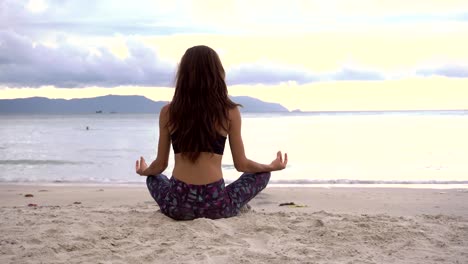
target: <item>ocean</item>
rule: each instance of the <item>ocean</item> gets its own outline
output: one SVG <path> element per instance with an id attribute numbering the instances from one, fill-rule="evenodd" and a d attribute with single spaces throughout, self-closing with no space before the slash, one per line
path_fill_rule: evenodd
<path id="1" fill-rule="evenodd" d="M 271 186 L 354 186 L 359 185 L 382 186 L 454 186 L 468 188 L 468 111 L 388 111 L 384 112 L 340 112 L 243 114 L 242 131 L 247 158 L 263 163 L 270 163 L 278 150 L 289 153 L 289 162 L 286 170 L 272 173 Z M 158 133 L 158 114 L 89 114 L 85 115 L 0 115 L 0 182 L 65 184 L 70 183 L 97 184 L 132 184 L 143 183 L 145 179 L 134 172 L 134 163 L 141 155 L 150 161 L 156 157 Z M 239 176 L 233 165 L 229 144 L 226 144 L 223 166 L 225 180 L 230 183 Z M 170 176 L 173 166 L 172 149 L 170 162 L 165 174 Z"/>

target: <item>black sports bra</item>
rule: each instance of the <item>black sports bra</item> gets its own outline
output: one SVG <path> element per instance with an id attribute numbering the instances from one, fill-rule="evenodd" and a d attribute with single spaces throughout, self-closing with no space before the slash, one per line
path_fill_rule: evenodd
<path id="1" fill-rule="evenodd" d="M 212 149 L 211 151 L 208 147 L 204 147 L 201 151 L 202 152 L 212 152 L 216 154 L 223 155 L 225 146 L 225 144 L 227 137 L 223 136 L 218 133 L 217 136 L 216 141 L 212 142 L 211 145 Z M 174 154 L 177 154 L 183 152 L 192 152 L 190 151 L 182 148 L 176 144 L 174 144 L 175 140 L 177 137 L 177 133 L 172 133 L 171 135 L 171 139 L 174 152 Z"/>

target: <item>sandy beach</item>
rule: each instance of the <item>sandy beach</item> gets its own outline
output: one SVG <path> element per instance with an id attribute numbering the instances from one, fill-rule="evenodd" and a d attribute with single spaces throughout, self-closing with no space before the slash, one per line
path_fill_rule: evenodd
<path id="1" fill-rule="evenodd" d="M 97 185 L 93 186 L 51 185 L 12 185 L 2 184 L 0 188 L 0 263 L 461 263 L 468 263 L 468 189 L 462 189 L 350 188 L 268 188 L 250 203 L 252 209 L 234 218 L 216 220 L 200 219 L 178 223 L 162 215 L 144 186 L 115 186 Z M 296 206 L 278 206 L 292 201 Z"/>

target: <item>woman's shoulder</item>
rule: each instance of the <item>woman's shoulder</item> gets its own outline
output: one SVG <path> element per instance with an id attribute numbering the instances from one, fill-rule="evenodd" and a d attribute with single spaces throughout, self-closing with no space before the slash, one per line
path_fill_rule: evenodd
<path id="1" fill-rule="evenodd" d="M 168 125 L 167 124 L 169 120 L 169 116 L 170 102 L 162 107 L 160 111 L 159 116 L 160 123 L 164 123 L 164 125 Z"/>
<path id="2" fill-rule="evenodd" d="M 229 135 L 233 127 L 240 127 L 242 116 L 241 118 L 241 113 L 239 107 L 237 106 L 230 109 L 229 108 L 229 112 L 228 128 L 228 133 Z"/>
<path id="3" fill-rule="evenodd" d="M 164 116 L 168 116 L 170 108 L 170 102 L 168 103 L 162 107 L 160 111 L 160 115 L 161 117 Z"/>
<path id="4" fill-rule="evenodd" d="M 240 110 L 238 106 L 236 106 L 229 109 L 229 119 L 232 120 L 236 118 L 240 118 L 241 114 Z"/>
<path id="5" fill-rule="evenodd" d="M 161 112 L 165 112 L 169 111 L 169 110 L 171 103 L 172 102 L 168 102 L 168 103 L 164 105 L 161 109 Z"/>

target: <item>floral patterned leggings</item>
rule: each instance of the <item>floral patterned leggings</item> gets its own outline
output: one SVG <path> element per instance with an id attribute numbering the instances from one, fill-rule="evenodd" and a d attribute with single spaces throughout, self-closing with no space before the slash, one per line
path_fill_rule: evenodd
<path id="1" fill-rule="evenodd" d="M 225 218 L 235 216 L 240 212 L 240 208 L 245 205 L 261 191 L 267 186 L 270 178 L 270 172 L 264 172 L 262 173 L 245 173 L 236 181 L 226 186 L 223 179 L 216 182 L 205 185 L 197 185 L 187 184 L 172 177 L 169 180 L 166 175 L 161 174 L 154 176 L 148 176 L 146 182 L 151 195 L 160 207 L 162 213 L 171 218 L 177 220 L 190 220 L 203 217 L 212 219 Z"/>

